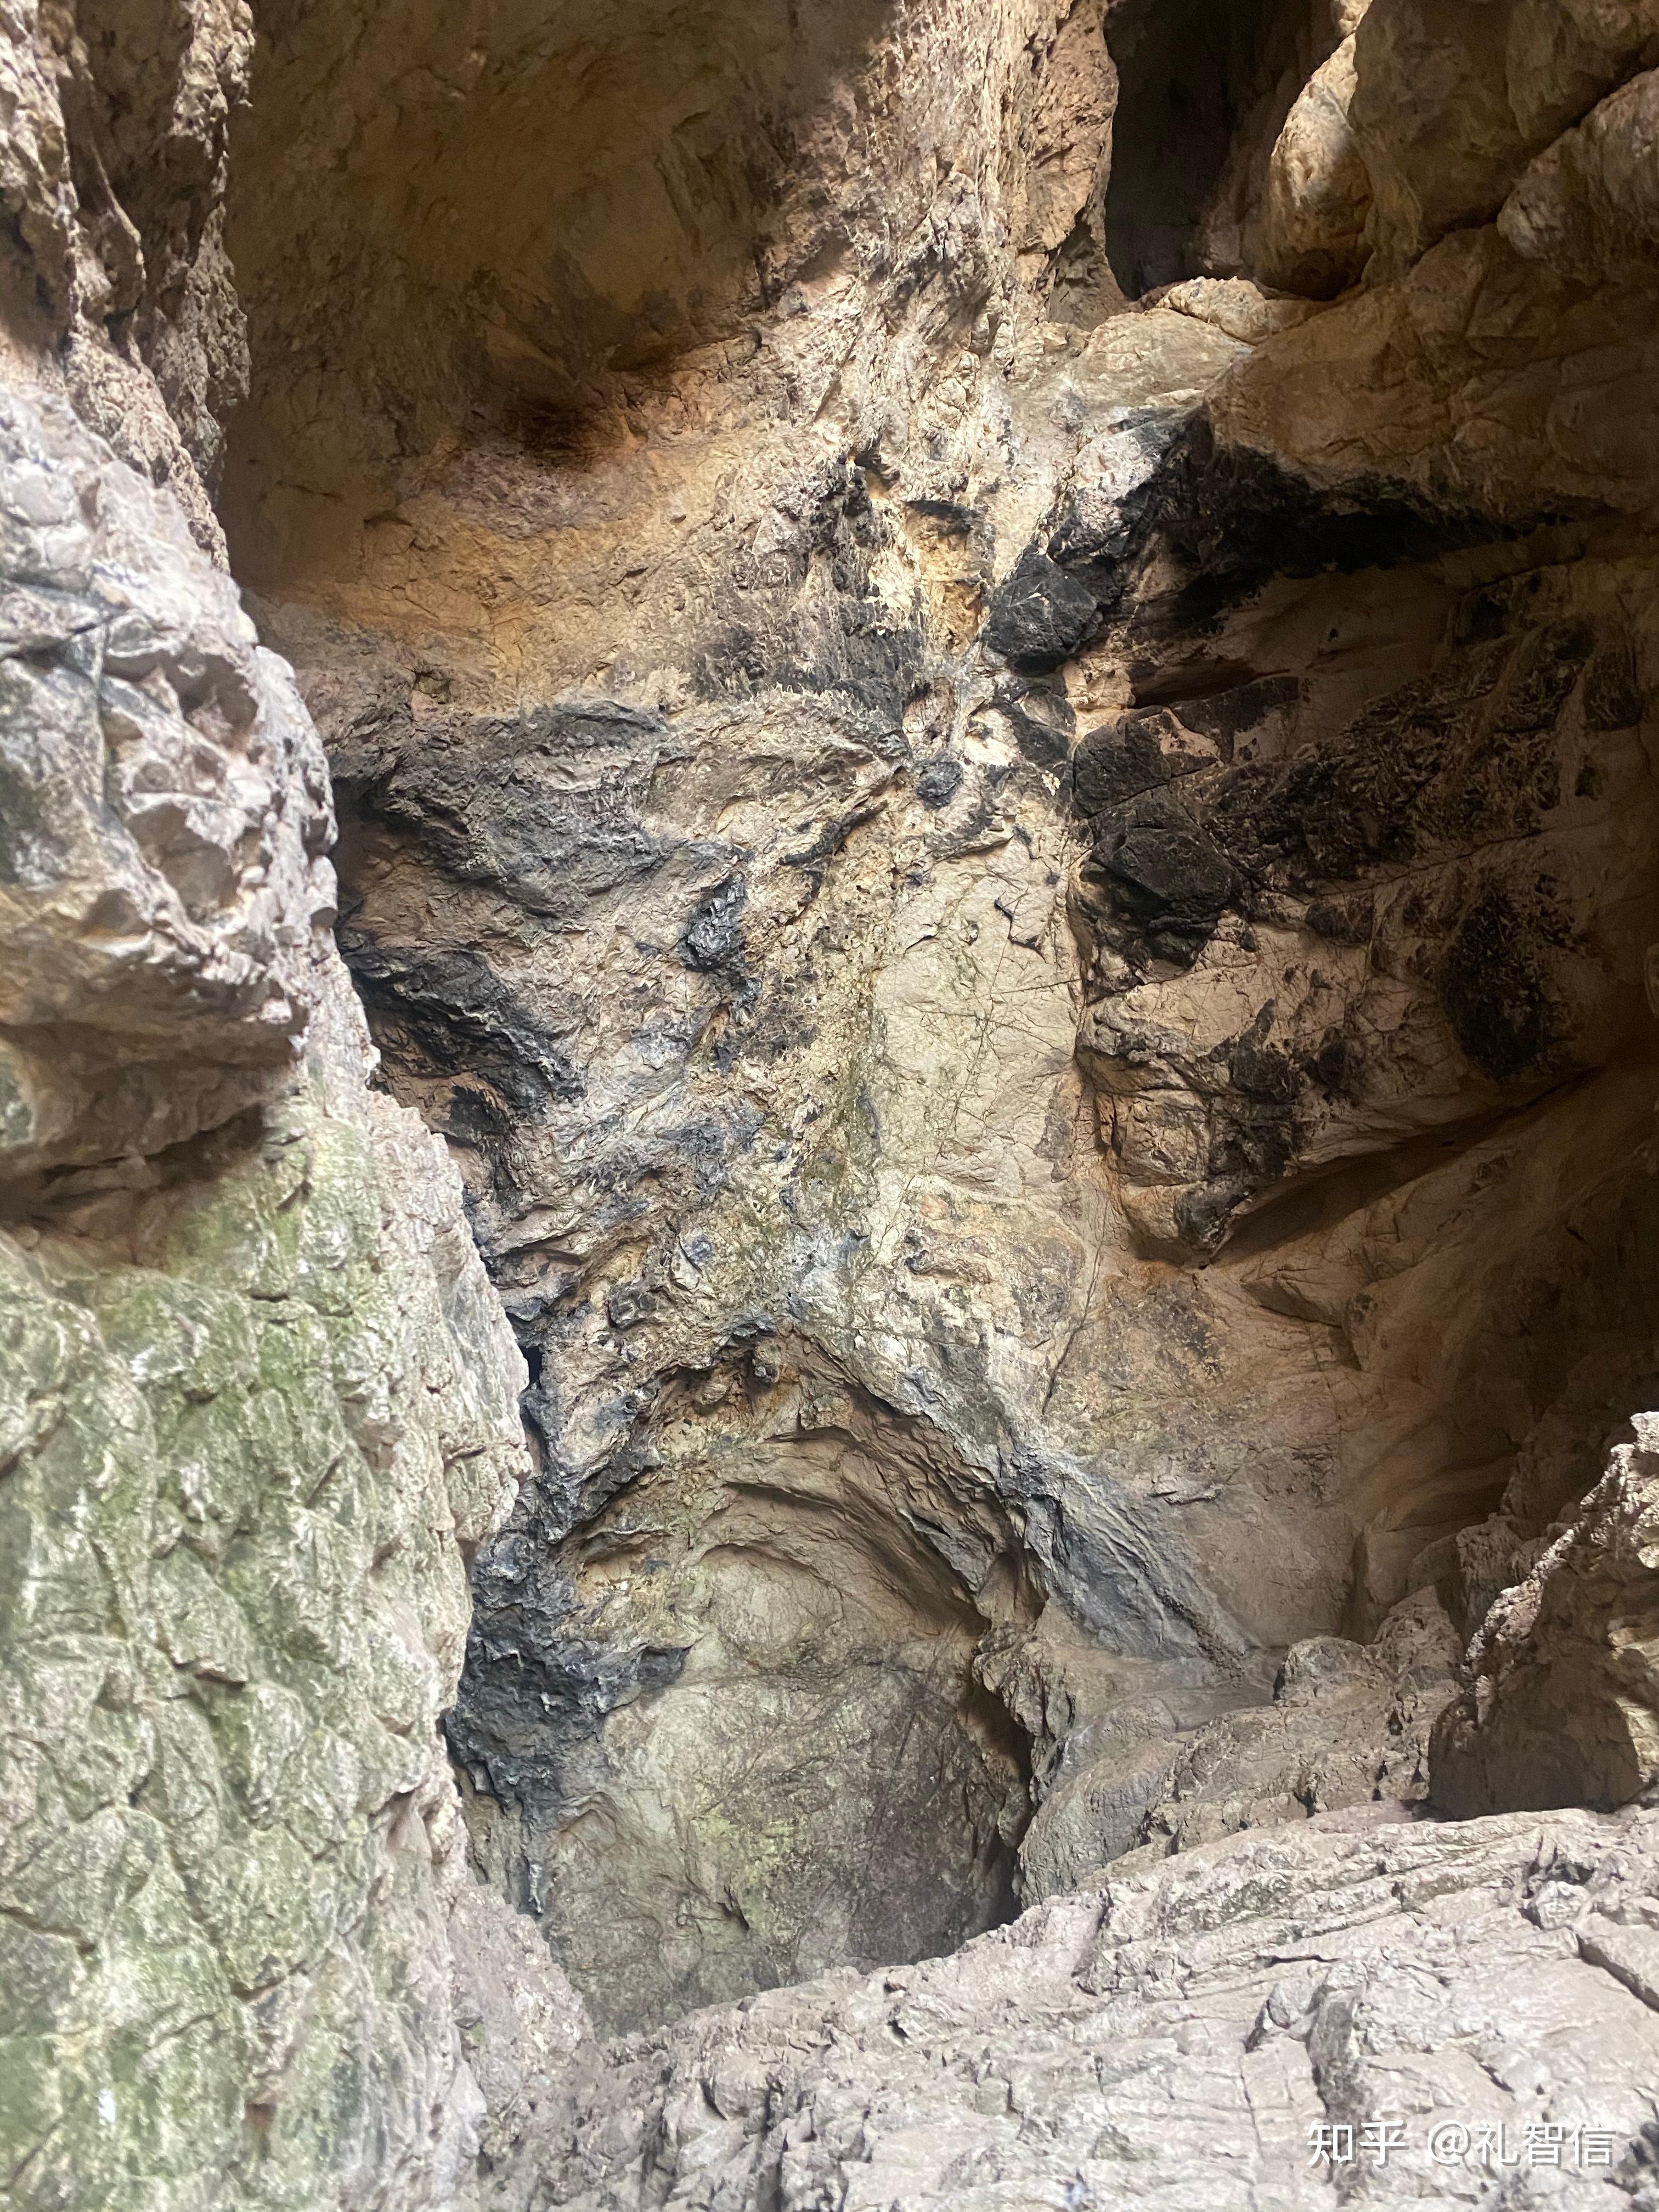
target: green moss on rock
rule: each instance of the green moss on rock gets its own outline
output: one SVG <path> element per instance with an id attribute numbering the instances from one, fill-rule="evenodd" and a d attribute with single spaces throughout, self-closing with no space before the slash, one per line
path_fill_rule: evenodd
<path id="1" fill-rule="evenodd" d="M 445 2202 L 443 2109 L 458 2081 L 443 1918 L 458 1869 L 444 1818 L 452 1791 L 435 1720 L 453 1693 L 467 1606 L 459 1547 L 500 1516 L 520 1462 L 516 1358 L 498 1315 L 453 1280 L 477 1261 L 429 1191 L 401 1203 L 411 1142 L 395 1109 L 362 1096 L 344 1119 L 313 1088 L 240 1141 L 204 1147 L 198 1172 L 134 1203 L 127 1260 L 64 1222 L 0 1238 L 0 2189 L 21 2212 L 269 2212 L 327 2204 Z"/>

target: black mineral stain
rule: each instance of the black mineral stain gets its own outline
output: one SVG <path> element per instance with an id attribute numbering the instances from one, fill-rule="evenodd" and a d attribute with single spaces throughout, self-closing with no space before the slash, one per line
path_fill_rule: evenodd
<path id="1" fill-rule="evenodd" d="M 1100 607 L 1096 594 L 1034 545 L 1028 549 L 994 595 L 983 635 L 986 645 L 1021 672 L 1044 672 L 1060 665 L 1074 653 L 1095 625 Z"/>
<path id="2" fill-rule="evenodd" d="M 1504 888 L 1488 884 L 1460 923 L 1445 955 L 1440 978 L 1440 1000 L 1462 1051 L 1475 1066 L 1495 1081 L 1510 1081 L 1543 1061 L 1551 1042 L 1550 1013 L 1540 973 L 1538 939 Z"/>

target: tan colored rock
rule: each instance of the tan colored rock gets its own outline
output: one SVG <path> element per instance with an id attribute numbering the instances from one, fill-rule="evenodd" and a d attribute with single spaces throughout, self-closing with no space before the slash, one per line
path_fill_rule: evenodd
<path id="1" fill-rule="evenodd" d="M 1243 343 L 1256 344 L 1282 330 L 1296 327 L 1316 310 L 1311 301 L 1275 295 L 1246 278 L 1197 278 L 1174 286 L 1163 295 L 1160 307 L 1209 323 Z"/>
<path id="2" fill-rule="evenodd" d="M 9 16 L 0 44 L 0 103 L 7 118 L 0 193 L 15 226 L 16 247 L 9 251 L 8 321 L 27 344 L 52 343 L 82 419 L 124 457 L 178 497 L 198 542 L 222 559 L 224 539 L 210 501 L 223 456 L 222 415 L 245 394 L 247 366 L 242 315 L 222 249 L 222 221 L 230 115 L 245 100 L 253 25 L 242 0 L 169 0 L 137 9 L 57 9 L 27 0 Z"/>
<path id="3" fill-rule="evenodd" d="M 510 1911 L 494 1890 L 470 1878 L 457 1884 L 447 1930 L 454 1963 L 454 2014 L 473 2085 L 453 2181 L 458 2203 L 518 2212 L 532 2198 L 547 2109 L 556 2106 L 578 2063 L 591 2055 L 591 2029 L 583 2008 L 527 1917 Z"/>
<path id="4" fill-rule="evenodd" d="M 1370 177 L 1348 118 L 1357 81 L 1352 34 L 1323 63 L 1297 99 L 1273 152 L 1255 257 L 1261 276 L 1272 286 L 1313 299 L 1332 298 L 1360 279 L 1370 253 L 1365 234 L 1372 198 Z"/>
<path id="5" fill-rule="evenodd" d="M 1522 1582 L 1499 1595 L 1470 1648 L 1473 1688 L 1442 1717 L 1432 1748 L 1432 1789 L 1435 1803 L 1456 1814 L 1574 1803 L 1609 1808 L 1650 1794 L 1659 1777 L 1659 1419 L 1638 1413 L 1635 1443 L 1614 1449 L 1607 1473 Z"/>
<path id="6" fill-rule="evenodd" d="M 1097 1869 L 1116 1862 L 1126 1873 L 1243 1830 L 1278 1826 L 1355 1807 L 1421 1805 L 1427 1798 L 1429 1734 L 1453 1690 L 1460 1644 L 1432 1589 L 1419 1589 L 1395 1607 L 1370 1647 L 1328 1636 L 1293 1644 L 1279 1668 L 1271 1704 L 1238 1703 L 1208 1720 L 1188 1706 L 1184 1729 L 1168 1698 L 1121 1701 L 1071 1734 L 1020 1848 L 1020 1895 L 1027 1903 L 1084 1885 Z"/>
<path id="7" fill-rule="evenodd" d="M 1508 0 L 1374 0 L 1355 32 L 1354 86 L 1346 105 L 1352 140 L 1370 182 L 1373 203 L 1366 234 L 1375 254 L 1374 276 L 1399 274 L 1448 231 L 1492 220 L 1530 149 L 1507 97 L 1506 70 Z"/>
<path id="8" fill-rule="evenodd" d="M 1377 254 L 1372 276 L 1397 275 L 1448 230 L 1492 220 L 1525 164 L 1632 76 L 1659 62 L 1659 21 L 1646 0 L 1460 0 L 1457 5 L 1427 8 L 1416 0 L 1385 0 L 1368 11 L 1355 39 L 1356 81 L 1348 116 L 1376 197 L 1368 236 Z"/>
<path id="9" fill-rule="evenodd" d="M 1626 77 L 1659 64 L 1659 12 L 1652 0 L 1516 0 L 1509 19 L 1506 80 L 1510 104 L 1524 138 L 1536 148 L 1581 118 Z"/>
<path id="10" fill-rule="evenodd" d="M 142 489 L 74 432 L 60 462 L 121 559 L 61 572 L 93 612 L 12 655 L 21 760 L 64 733 L 52 699 L 80 685 L 63 896 L 23 914 L 28 1083 L 65 1109 L 9 1185 L 8 1510 L 43 1626 L 15 1664 L 15 1923 L 35 1932 L 49 1877 L 80 1946 L 45 1985 L 68 2012 L 21 2026 L 27 2153 L 62 2202 L 81 2143 L 98 2212 L 143 2189 L 308 2201 L 836 2203 L 1329 2199 L 1305 2136 L 1413 2080 L 1425 2114 L 1465 2094 L 1497 2120 L 1595 2095 L 1629 2129 L 1645 2111 L 1646 1843 L 1595 1820 L 1476 1832 L 1380 1817 L 1422 1791 L 1422 1735 L 1449 1679 L 1438 1590 L 1462 1621 L 1519 1564 L 1647 1381 L 1659 1265 L 1643 953 L 1653 941 L 1655 362 L 1646 286 L 1520 252 L 1491 218 L 1540 144 L 1516 100 L 1519 5 L 1313 7 L 1204 46 L 1139 11 L 1028 0 L 793 15 L 770 0 L 503 5 L 483 21 L 405 1 L 269 15 L 228 228 L 255 330 L 256 392 L 234 428 L 226 512 L 266 631 L 297 659 L 339 781 L 347 951 L 398 1099 L 365 1091 L 369 1060 L 301 867 L 309 725 Z M 237 351 L 216 200 L 247 26 L 214 7 L 86 5 L 17 22 L 2 77 L 20 361 L 158 478 L 212 450 Z M 1327 306 L 1241 274 L 1278 141 L 1291 237 L 1352 252 L 1357 174 L 1314 76 L 1352 33 L 1354 141 L 1379 173 L 1372 285 Z M 155 2124 L 123 2104 L 114 1991 L 158 1927 L 204 2002 Z M 1105 270 L 1108 131 L 1164 274 L 1212 270 L 1123 313 Z M 1175 1857 L 934 1968 L 904 1968 L 1116 1853 Z M 142 1928 L 86 1904 L 94 1841 L 160 1836 Z M 131 668 L 75 658 L 151 599 L 169 615 L 135 747 Z M 747 1999 L 596 2065 L 548 1937 L 607 2025 Z M 533 1361 L 534 1479 L 520 1452 L 504 1306 Z M 252 717 L 204 713 L 191 656 L 241 672 Z M 466 1765 L 472 1893 L 435 1713 Z M 1456 2036 L 1421 2023 L 1424 1959 L 1455 1992 Z M 895 1987 L 837 1979 L 777 1998 L 764 1985 L 854 1961 Z M 1155 2155 L 1196 2098 L 1206 2117 L 1172 2181 Z M 100 935 L 100 869 L 146 927 Z M 1514 1990 L 1545 1993 L 1517 2058 Z M 1164 160 L 1176 94 L 1199 121 Z"/>
<path id="11" fill-rule="evenodd" d="M 545 53 L 515 11 L 474 58 L 448 17 L 322 25 L 338 110 L 308 104 L 316 49 L 274 40 L 234 236 L 263 367 L 231 507 L 268 634 L 293 653 L 331 749 L 346 821 L 347 945 L 398 1094 L 447 1134 L 496 1283 L 535 1361 L 544 1476 L 479 1565 L 474 1650 L 458 1717 L 483 1856 L 615 2021 L 937 1934 L 917 1900 L 979 1905 L 1004 1753 L 1055 1804 L 1052 1880 L 1120 1843 L 1164 1769 L 1122 1708 L 1231 1729 L 1176 1824 L 1291 1803 L 1319 1761 L 1267 1688 L 1287 1647 L 1376 1632 L 1426 1548 L 1484 1520 L 1542 1425 L 1604 1433 L 1572 1380 L 1595 1345 L 1638 1337 L 1652 1277 L 1641 956 L 1653 938 L 1650 554 L 1594 517 L 1652 505 L 1641 308 L 1526 263 L 1486 222 L 1331 306 L 1211 277 L 1095 324 L 1048 315 L 1069 241 L 1091 237 L 1082 112 L 1073 15 L 924 10 L 848 56 L 778 43 L 776 19 L 739 11 L 790 153 L 774 197 L 639 177 L 640 113 L 683 151 L 684 48 L 656 46 L 641 77 L 597 18 L 563 16 Z M 1488 67 L 1490 8 L 1417 27 L 1448 50 L 1405 105 L 1397 155 L 1463 222 L 1461 86 Z M 1231 116 L 1181 252 L 1222 257 L 1300 84 L 1264 91 L 1260 53 L 1229 58 Z M 892 1698 L 916 1714 L 888 1794 L 913 1808 L 943 1771 L 953 1807 L 875 1900 L 846 1885 Z M 538 167 L 523 158 L 526 73 L 571 100 L 574 40 L 608 58 L 582 127 Z M 1346 1708 L 1326 1777 L 1374 1790 L 1381 1691 Z M 928 1626 L 849 1558 L 853 1521 L 947 1604 Z M 582 182 L 584 286 L 538 251 Z M 350 329 L 306 289 L 312 260 L 349 273 Z M 881 1680 L 865 1700 L 811 1697 L 863 1651 Z M 728 145 L 749 144 L 747 94 L 719 81 Z M 395 86 L 410 126 L 369 142 Z M 503 228 L 485 179 L 523 184 Z M 975 1715 L 1001 1749 L 960 1756 Z M 848 92 L 816 103 L 807 59 Z M 1632 404 L 1596 405 L 1616 368 Z"/>
<path id="12" fill-rule="evenodd" d="M 1655 183 L 1655 149 L 1659 141 L 1659 71 L 1648 71 L 1613 93 L 1533 161 L 1522 176 L 1498 216 L 1498 231 L 1517 253 L 1577 283 L 1650 283 L 1659 234 L 1659 185 Z"/>
<path id="13" fill-rule="evenodd" d="M 1271 1707 L 1245 1710 L 1212 1723 L 1181 1752 L 1144 1823 L 1139 1848 L 1151 1854 L 1183 1850 L 1237 1831 L 1277 1826 L 1369 1803 L 1422 1804 L 1429 1795 L 1429 1735 L 1453 1687 L 1458 1647 L 1454 1631 L 1431 1592 L 1418 1592 L 1393 1609 L 1370 1647 L 1327 1637 L 1294 1645 L 1283 1662 Z"/>
<path id="14" fill-rule="evenodd" d="M 1491 516 L 1528 529 L 1577 502 L 1637 515 L 1647 511 L 1659 487 L 1654 429 L 1659 420 L 1659 354 L 1637 294 L 1604 284 L 1591 289 L 1521 256 L 1491 224 L 1446 236 L 1396 283 L 1367 289 L 1258 348 L 1218 398 L 1217 419 L 1228 442 L 1281 456 L 1332 490 L 1384 480 L 1407 487 L 1430 507 L 1449 499 L 1467 514 Z"/>

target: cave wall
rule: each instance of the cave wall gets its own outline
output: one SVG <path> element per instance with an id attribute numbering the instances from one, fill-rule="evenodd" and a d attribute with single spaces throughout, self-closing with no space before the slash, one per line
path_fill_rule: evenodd
<path id="1" fill-rule="evenodd" d="M 469 1878 L 456 1788 L 438 1726 L 463 1661 L 470 1553 L 507 1512 L 524 1464 L 520 1358 L 465 1226 L 455 1172 L 419 1121 L 369 1084 L 376 1060 L 334 940 L 333 815 L 321 747 L 286 666 L 264 648 L 216 554 L 223 544 L 207 499 L 221 437 L 198 411 L 234 388 L 241 331 L 218 244 L 226 112 L 245 71 L 251 26 L 240 10 L 185 8 L 14 15 L 0 40 L 7 106 L 3 397 L 0 413 L 0 2196 L 20 2208 L 448 2205 L 514 2104 L 515 2034 L 532 2031 L 551 2057 L 579 2039 L 580 2013 L 548 1959 Z M 523 2018 L 492 2028 L 476 1979 L 516 1978 Z"/>
<path id="2" fill-rule="evenodd" d="M 1040 1948 L 1069 1911 L 998 1925 L 1112 1864 L 1169 1943 L 1236 1832 L 1315 1821 L 1253 1863 L 1340 1892 L 1344 1817 L 1625 1801 L 1654 1780 L 1650 1407 L 1656 1386 L 1653 1115 L 1653 228 L 1642 165 L 1659 52 L 1642 8 L 1502 0 L 1217 9 L 1045 0 L 793 16 L 760 0 L 586 9 L 321 7 L 105 9 L 87 1 L 5 31 L 7 685 L 0 1146 L 9 1338 L 5 1972 L 7 2187 L 30 2205 L 635 2202 L 750 2101 L 732 2014 L 596 2059 L 562 1965 L 606 2028 L 645 2026 L 824 1972 L 889 1971 L 856 2104 L 908 1961 L 969 1947 L 919 1985 L 1000 2003 L 984 1962 Z M 1557 1888 L 1638 1894 L 1644 1865 L 1568 1823 Z M 718 2145 L 739 2202 L 817 2089 Z M 813 2189 L 871 2161 L 837 2135 L 801 2156 Z M 1340 2038 L 1336 2012 L 1258 1990 L 1303 2037 Z M 1510 1829 L 1466 1849 L 1510 1888 Z"/>
<path id="3" fill-rule="evenodd" d="M 1023 1895 L 1122 1848 L 1192 1834 L 1194 1745 L 1231 1763 L 1290 1647 L 1333 1636 L 1446 1655 L 1651 1395 L 1651 789 L 1645 286 L 1617 157 L 1577 117 L 1641 98 L 1642 21 L 1548 27 L 1536 8 L 1267 7 L 1259 21 L 1125 3 L 1105 9 L 873 12 L 791 40 L 765 9 L 495 25 L 273 18 L 229 210 L 257 374 L 234 428 L 222 508 L 267 637 L 292 656 L 328 744 L 343 814 L 341 937 L 397 1091 L 449 1139 L 484 1257 L 532 1364 L 539 1474 L 477 1571 L 471 1658 L 451 1730 L 492 1875 L 567 1950 L 636 1915 L 638 1972 L 596 1950 L 580 1971 L 608 2019 L 644 2019 L 828 1962 L 778 1940 L 812 1855 L 837 1864 L 863 1819 L 865 1754 L 790 1705 L 778 1756 L 842 1777 L 775 1861 L 733 1866 L 714 1784 L 692 1810 L 672 1764 L 692 1682 L 770 1698 L 813 1642 L 758 1540 L 734 1547 L 730 1574 L 779 1629 L 772 1655 L 736 1663 L 698 1567 L 733 1498 L 721 1465 L 735 1389 L 763 1435 L 742 1490 L 780 1517 L 820 1510 L 778 1475 L 775 1435 L 813 1438 L 818 1376 L 951 1469 L 943 1510 L 883 1477 L 925 1581 L 945 1565 L 977 1625 L 949 1664 L 963 1700 L 988 1696 L 1030 1775 Z M 1428 1723 L 1389 1663 L 1364 1688 L 1349 1778 L 1309 1779 L 1305 1747 L 1225 1802 L 1301 1814 L 1335 1793 L 1425 1790 Z M 986 1607 L 960 1566 L 990 1516 L 1021 1596 Z M 1572 43 L 1572 116 L 1547 96 Z M 1187 116 L 1176 209 L 1166 123 Z M 1396 1616 L 1429 1589 L 1447 1627 Z M 914 1620 L 883 1629 L 897 1680 Z"/>

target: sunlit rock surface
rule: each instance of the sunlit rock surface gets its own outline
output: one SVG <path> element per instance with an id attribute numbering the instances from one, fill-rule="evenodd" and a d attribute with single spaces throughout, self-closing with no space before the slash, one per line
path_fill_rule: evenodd
<path id="1" fill-rule="evenodd" d="M 1647 169 L 1659 27 L 1644 0 L 1024 0 L 794 14 L 769 0 L 453 9 L 82 1 L 0 23 L 5 389 L 0 413 L 0 1181 L 6 1738 L 0 2171 L 33 2208 L 715 2203 L 1480 2202 L 1478 2166 L 1321 2169 L 1306 2130 L 1402 2118 L 1586 2127 L 1613 2145 L 1562 2202 L 1649 2201 L 1653 1877 L 1642 1802 L 1654 1790 L 1655 1019 L 1655 206 Z"/>

